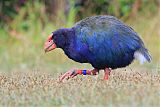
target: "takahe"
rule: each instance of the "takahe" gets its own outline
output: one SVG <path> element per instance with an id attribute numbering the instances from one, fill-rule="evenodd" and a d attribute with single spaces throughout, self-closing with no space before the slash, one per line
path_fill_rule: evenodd
<path id="1" fill-rule="evenodd" d="M 88 75 L 96 75 L 99 71 L 99 70 L 103 69 L 105 73 L 104 79 L 107 80 L 110 73 L 111 69 L 114 69 L 128 66 L 135 59 L 137 59 L 142 63 L 146 61 L 150 62 L 151 61 L 151 57 L 148 52 L 148 51 L 145 47 L 143 42 L 136 32 L 130 27 L 124 24 L 123 22 L 112 16 L 105 15 L 102 15 L 98 16 L 94 16 L 86 18 L 78 22 L 71 28 L 62 28 L 55 31 L 51 34 L 45 43 L 44 47 L 45 51 L 46 52 L 50 51 L 56 48 L 61 48 L 69 58 L 77 62 L 84 63 L 89 63 L 95 68 L 92 70 L 75 70 L 67 72 L 63 75 L 60 78 L 60 82 L 61 81 L 66 78 L 72 78 L 77 75 L 79 74 Z"/>

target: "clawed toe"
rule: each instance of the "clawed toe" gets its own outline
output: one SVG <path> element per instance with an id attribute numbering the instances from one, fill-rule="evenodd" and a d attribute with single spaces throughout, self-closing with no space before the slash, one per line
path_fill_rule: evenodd
<path id="1" fill-rule="evenodd" d="M 64 79 L 68 79 L 67 80 L 76 76 L 78 74 L 74 71 L 76 70 L 71 70 L 73 71 L 69 71 L 64 74 L 60 76 L 59 81 L 63 81 Z"/>

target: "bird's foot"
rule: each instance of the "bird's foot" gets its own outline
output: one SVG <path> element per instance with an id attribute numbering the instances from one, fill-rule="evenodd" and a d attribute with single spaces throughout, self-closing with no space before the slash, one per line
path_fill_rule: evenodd
<path id="1" fill-rule="evenodd" d="M 67 72 L 61 76 L 60 76 L 59 80 L 60 82 L 64 80 L 65 79 L 73 78 L 74 77 L 78 75 L 97 75 L 98 70 L 96 69 L 92 69 L 94 70 L 72 70 Z"/>
<path id="2" fill-rule="evenodd" d="M 109 78 L 109 77 L 111 70 L 108 68 L 107 67 L 104 71 L 105 75 L 104 76 L 104 80 L 108 80 Z"/>

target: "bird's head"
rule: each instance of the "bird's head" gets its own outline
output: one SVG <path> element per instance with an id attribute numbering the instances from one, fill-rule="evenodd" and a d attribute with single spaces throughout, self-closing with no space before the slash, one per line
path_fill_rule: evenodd
<path id="1" fill-rule="evenodd" d="M 62 48 L 66 46 L 67 46 L 67 45 L 69 42 L 69 37 L 68 39 L 69 35 L 68 37 L 69 34 L 71 38 L 72 33 L 69 32 L 72 32 L 71 29 L 63 28 L 64 29 L 59 29 L 55 31 L 49 36 L 44 45 L 44 48 L 45 52 L 48 52 L 55 49 L 56 48 Z"/>
<path id="2" fill-rule="evenodd" d="M 48 52 L 56 48 L 57 47 L 55 43 L 54 44 L 53 34 L 49 35 L 49 36 L 44 45 L 44 48 L 45 52 Z"/>

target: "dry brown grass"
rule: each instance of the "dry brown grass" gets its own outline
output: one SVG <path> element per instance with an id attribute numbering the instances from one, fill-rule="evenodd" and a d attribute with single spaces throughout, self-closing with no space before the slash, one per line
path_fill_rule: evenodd
<path id="1" fill-rule="evenodd" d="M 105 81 L 101 79 L 102 77 L 102 73 L 97 77 L 95 78 L 91 76 L 79 76 L 75 78 L 69 80 L 62 83 L 57 82 L 56 77 L 49 73 L 35 72 L 14 72 L 10 74 L 0 74 L 0 106 L 6 107 L 10 106 L 14 107 L 23 106 L 23 107 L 34 106 L 41 107 L 39 106 L 52 107 L 56 107 L 69 106 L 67 107 L 76 106 L 85 106 L 89 107 L 93 106 L 115 107 L 126 107 L 130 106 L 135 107 L 158 107 L 160 104 L 160 75 L 157 73 L 155 74 L 142 71 L 122 71 L 118 70 L 111 73 L 109 81 Z"/>

